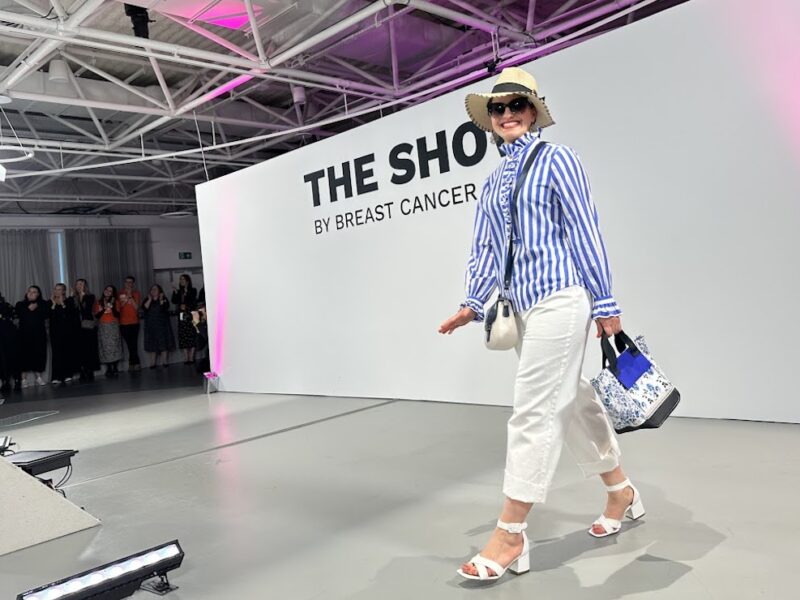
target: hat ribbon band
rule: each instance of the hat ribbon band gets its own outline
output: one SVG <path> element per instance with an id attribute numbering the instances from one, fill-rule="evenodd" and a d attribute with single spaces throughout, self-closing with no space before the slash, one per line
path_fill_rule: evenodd
<path id="1" fill-rule="evenodd" d="M 501 83 L 494 86 L 491 93 L 515 93 L 513 92 L 522 93 L 535 93 L 529 88 L 523 85 L 516 83 Z"/>

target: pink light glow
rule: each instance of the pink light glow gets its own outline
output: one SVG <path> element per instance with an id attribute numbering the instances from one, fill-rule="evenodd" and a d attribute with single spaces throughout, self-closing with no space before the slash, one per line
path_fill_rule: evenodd
<path id="1" fill-rule="evenodd" d="M 249 75 L 240 75 L 240 76 L 232 80 L 216 89 L 208 93 L 205 97 L 206 101 L 208 101 L 218 97 L 223 94 L 253 79 L 253 77 Z"/>
<path id="2" fill-rule="evenodd" d="M 230 444 L 235 441 L 235 437 L 229 414 L 224 403 L 221 402 L 216 404 L 212 405 L 213 422 L 215 435 L 215 444 L 220 446 Z"/>
<path id="3" fill-rule="evenodd" d="M 208 19 L 204 18 L 204 20 L 211 24 L 235 30 L 239 29 L 248 22 L 248 17 L 246 16 L 240 16 L 222 17 L 215 19 Z"/>
<path id="4" fill-rule="evenodd" d="M 221 373 L 224 365 L 224 335 L 229 305 L 228 294 L 232 261 L 235 220 L 233 210 L 223 210 L 219 223 L 218 237 L 220 241 L 218 250 L 216 301 L 214 320 L 214 332 L 212 361 L 211 366 L 214 373 Z"/>
<path id="5" fill-rule="evenodd" d="M 731 2 L 725 10 L 733 25 L 732 48 L 743 53 L 742 62 L 751 68 L 742 70 L 742 85 L 754 86 L 759 90 L 774 112 L 773 119 L 781 126 L 800 163 L 800 68 L 800 37 L 797 30 L 800 25 L 800 13 L 795 0 L 772 0 L 768 2 L 759 3 L 756 11 L 750 2 Z"/>

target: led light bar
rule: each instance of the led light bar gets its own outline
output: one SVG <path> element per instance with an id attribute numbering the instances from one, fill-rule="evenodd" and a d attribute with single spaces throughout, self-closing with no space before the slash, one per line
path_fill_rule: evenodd
<path id="1" fill-rule="evenodd" d="M 139 589 L 144 581 L 157 577 L 165 578 L 167 572 L 180 567 L 185 556 L 178 540 L 164 544 L 53 583 L 19 594 L 16 600 L 85 600 L 90 598 L 94 600 L 119 600 L 130 596 Z"/>

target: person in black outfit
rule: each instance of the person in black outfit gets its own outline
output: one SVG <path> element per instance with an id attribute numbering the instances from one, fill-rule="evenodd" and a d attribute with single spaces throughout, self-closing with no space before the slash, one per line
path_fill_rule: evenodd
<path id="1" fill-rule="evenodd" d="M 77 333 L 77 366 L 82 380 L 93 380 L 95 371 L 100 369 L 98 350 L 97 327 L 97 321 L 93 313 L 93 309 L 96 298 L 89 290 L 88 284 L 85 279 L 78 279 L 75 283 L 73 298 L 78 313 L 79 323 L 79 329 Z"/>
<path id="2" fill-rule="evenodd" d="M 205 306 L 198 306 L 198 310 L 192 312 L 193 324 L 197 333 L 197 341 L 196 346 L 198 351 L 202 352 L 205 351 L 202 357 L 197 361 L 196 366 L 197 372 L 203 374 L 210 371 L 210 357 L 208 345 L 208 326 Z"/>
<path id="3" fill-rule="evenodd" d="M 19 368 L 19 343 L 17 327 L 14 323 L 14 307 L 0 294 L 0 390 L 5 391 L 11 388 L 11 381 L 14 380 L 14 389 L 19 389 L 21 385 L 21 374 Z"/>
<path id="4" fill-rule="evenodd" d="M 67 296 L 67 288 L 65 284 L 59 282 L 54 288 L 50 306 L 50 340 L 52 352 L 52 372 L 51 379 L 53 384 L 69 383 L 77 370 L 77 363 L 75 349 L 78 337 L 79 321 L 79 314 L 72 297 Z"/>
<path id="5" fill-rule="evenodd" d="M 196 310 L 197 296 L 197 291 L 192 285 L 190 276 L 187 274 L 181 274 L 179 281 L 179 287 L 174 289 L 172 297 L 172 303 L 178 307 L 178 328 L 179 348 L 184 350 L 185 358 L 185 364 L 190 365 L 194 363 L 194 358 L 197 332 L 192 323 L 192 318 L 191 311 Z"/>
<path id="6" fill-rule="evenodd" d="M 170 303 L 159 284 L 154 284 L 151 288 L 147 297 L 142 304 L 145 322 L 144 327 L 144 344 L 145 350 L 152 358 L 151 369 L 155 369 L 157 365 L 159 356 L 162 356 L 162 367 L 168 367 L 168 352 L 174 349 L 174 339 L 170 321 Z"/>
<path id="7" fill-rule="evenodd" d="M 20 357 L 20 363 L 19 367 L 22 374 L 22 387 L 26 387 L 28 383 L 26 377 L 28 372 L 34 373 L 38 385 L 47 385 L 42 377 L 46 368 L 47 358 L 47 333 L 45 324 L 49 316 L 49 303 L 41 298 L 41 290 L 37 285 L 33 285 L 28 288 L 25 298 L 16 304 L 15 311 L 19 321 Z"/>

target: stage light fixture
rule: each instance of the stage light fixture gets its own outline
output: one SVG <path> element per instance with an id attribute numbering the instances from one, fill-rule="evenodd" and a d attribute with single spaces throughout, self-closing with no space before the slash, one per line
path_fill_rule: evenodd
<path id="1" fill-rule="evenodd" d="M 219 375 L 213 371 L 208 372 L 204 372 L 204 376 L 206 380 L 207 387 L 206 388 L 207 393 L 216 393 L 219 389 Z"/>
<path id="2" fill-rule="evenodd" d="M 177 539 L 102 566 L 20 594 L 15 600 L 119 600 L 129 597 L 141 588 L 162 595 L 177 588 L 170 585 L 167 576 L 168 572 L 180 567 L 185 555 Z M 147 581 L 159 577 L 159 582 L 151 583 Z"/>
<path id="3" fill-rule="evenodd" d="M 125 13 L 130 19 L 132 24 L 135 37 L 137 37 L 149 39 L 149 22 L 155 22 L 149 19 L 148 9 L 139 6 L 128 4 L 124 4 Z"/>
<path id="4" fill-rule="evenodd" d="M 65 60 L 61 59 L 52 59 L 49 64 L 48 71 L 48 81 L 58 83 L 69 83 L 69 67 Z"/>

